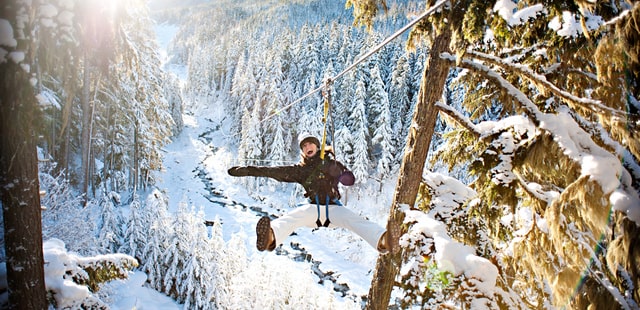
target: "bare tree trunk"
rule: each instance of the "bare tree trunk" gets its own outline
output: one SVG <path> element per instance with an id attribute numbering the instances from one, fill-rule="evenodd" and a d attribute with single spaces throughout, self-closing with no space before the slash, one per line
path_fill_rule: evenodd
<path id="1" fill-rule="evenodd" d="M 137 192 L 138 187 L 139 175 L 139 156 L 138 137 L 139 131 L 138 133 L 139 124 L 138 126 L 139 118 L 140 117 L 136 117 L 134 128 L 134 156 L 133 165 L 134 163 L 133 172 L 133 192 Z"/>
<path id="2" fill-rule="evenodd" d="M 44 279 L 44 263 L 42 243 L 42 230 L 36 145 L 37 137 L 35 132 L 39 110 L 33 90 L 29 80 L 29 73 L 11 59 L 4 59 L 0 65 L 0 193 L 4 222 L 7 280 L 9 295 L 9 309 L 48 309 Z M 18 44 L 14 50 L 24 52 L 29 57 L 29 43 L 18 36 L 17 23 L 16 19 L 19 9 L 25 9 L 11 0 L 2 0 L 0 6 L 0 19 L 9 21 L 14 30 L 13 36 L 17 38 Z M 23 33 L 29 34 L 31 30 L 25 29 Z"/>
<path id="3" fill-rule="evenodd" d="M 84 200 L 85 206 L 88 200 L 88 191 L 90 182 L 91 168 L 90 161 L 91 139 L 91 117 L 92 113 L 90 95 L 90 74 L 89 57 L 87 52 L 85 49 L 84 56 L 84 65 L 83 80 L 81 100 L 82 114 L 81 144 L 82 156 L 81 168 L 82 172 L 82 191 L 85 196 Z"/>
<path id="4" fill-rule="evenodd" d="M 440 58 L 441 52 L 447 52 L 450 41 L 451 32 L 447 30 L 436 37 L 429 55 L 428 62 L 423 72 L 419 96 L 408 137 L 406 151 L 401 166 L 393 202 L 391 208 L 387 227 L 401 227 L 405 216 L 400 210 L 400 205 L 408 205 L 412 208 L 415 203 L 433 133 L 434 133 L 438 110 L 435 105 L 441 97 L 449 70 L 449 63 Z M 401 263 L 401 250 L 394 254 L 390 253 L 379 257 L 373 277 L 368 299 L 367 309 L 387 309 L 392 291 Z"/>

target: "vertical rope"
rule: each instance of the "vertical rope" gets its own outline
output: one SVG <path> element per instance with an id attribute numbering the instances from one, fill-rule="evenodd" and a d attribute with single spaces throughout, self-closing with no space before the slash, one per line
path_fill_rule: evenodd
<path id="1" fill-rule="evenodd" d="M 330 107 L 330 87 L 331 79 L 327 79 L 325 82 L 323 94 L 324 98 L 325 98 L 324 103 L 324 114 L 322 120 L 324 126 L 322 139 L 321 146 L 320 158 L 324 161 L 325 155 L 326 142 L 327 132 L 327 122 L 328 114 Z"/>

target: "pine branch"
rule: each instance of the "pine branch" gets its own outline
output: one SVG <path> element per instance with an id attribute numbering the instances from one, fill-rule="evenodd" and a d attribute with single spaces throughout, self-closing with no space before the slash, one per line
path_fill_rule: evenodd
<path id="1" fill-rule="evenodd" d="M 519 185 L 529 196 L 547 204 L 550 204 L 555 198 L 559 193 L 555 191 L 548 191 L 546 192 L 541 189 L 543 188 L 536 188 L 535 183 L 531 183 L 527 182 L 521 174 L 514 170 L 513 172 Z"/>
<path id="2" fill-rule="evenodd" d="M 445 114 L 450 117 L 460 125 L 466 129 L 474 135 L 474 137 L 478 138 L 481 136 L 481 132 L 477 129 L 476 125 L 472 123 L 469 119 L 453 108 L 448 105 L 438 102 L 434 105 L 437 107 L 439 111 Z"/>
<path id="3" fill-rule="evenodd" d="M 504 89 L 520 103 L 527 113 L 527 115 L 537 122 L 539 122 L 543 114 L 533 102 L 523 93 L 498 73 L 487 66 L 467 58 L 459 59 L 454 55 L 446 52 L 439 55 L 441 58 L 450 62 L 452 66 L 456 66 L 462 68 L 471 70 L 483 76 L 488 79 L 493 81 L 498 85 Z"/>
<path id="4" fill-rule="evenodd" d="M 574 95 L 567 91 L 561 89 L 547 80 L 545 76 L 536 73 L 527 66 L 505 61 L 498 57 L 468 49 L 464 56 L 470 56 L 477 59 L 516 73 L 525 78 L 531 80 L 536 87 L 543 93 L 550 92 L 566 102 L 574 109 L 580 108 L 592 111 L 598 113 L 605 113 L 625 119 L 627 116 L 625 111 L 621 111 L 604 105 L 602 101 L 593 99 L 579 97 Z"/>

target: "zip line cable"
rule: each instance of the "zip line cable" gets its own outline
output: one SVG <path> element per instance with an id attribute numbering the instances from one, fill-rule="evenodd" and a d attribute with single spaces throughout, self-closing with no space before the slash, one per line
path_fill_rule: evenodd
<path id="1" fill-rule="evenodd" d="M 339 73 L 325 81 L 322 85 L 312 90 L 298 99 L 269 115 L 260 122 L 266 121 L 278 114 L 285 111 L 292 106 L 302 101 L 308 97 L 327 87 L 323 84 L 331 83 L 344 75 L 375 53 L 379 51 L 380 49 L 415 25 L 424 18 L 430 15 L 450 0 L 440 0 L 440 1 L 420 15 L 415 19 L 405 26 L 380 43 L 348 67 Z"/>
<path id="2" fill-rule="evenodd" d="M 368 52 L 362 56 L 356 61 L 339 73 L 332 77 L 324 80 L 323 84 L 310 91 L 306 94 L 291 103 L 272 113 L 259 122 L 265 122 L 275 116 L 285 111 L 291 107 L 325 88 L 329 93 L 330 89 L 330 84 L 347 73 L 379 50 L 390 42 L 398 37 L 426 17 L 432 14 L 450 0 L 440 0 L 430 8 L 399 30 L 377 45 Z M 331 127 L 332 125 L 331 136 L 333 142 L 334 137 L 333 118 L 331 115 Z M 325 124 L 325 138 L 326 136 L 326 122 Z M 331 106 L 329 106 L 329 110 L 332 111 Z M 246 160 L 255 160 L 253 159 L 243 159 Z"/>

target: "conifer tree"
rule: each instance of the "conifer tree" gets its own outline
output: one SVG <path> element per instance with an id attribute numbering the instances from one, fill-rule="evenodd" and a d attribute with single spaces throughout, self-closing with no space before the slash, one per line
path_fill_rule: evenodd
<path id="1" fill-rule="evenodd" d="M 334 144 L 336 151 L 336 156 L 338 160 L 342 162 L 349 167 L 353 166 L 354 156 L 352 146 L 354 144 L 350 129 L 346 126 L 343 126 L 336 130 L 335 135 L 336 140 Z"/>
<path id="2" fill-rule="evenodd" d="M 169 246 L 169 237 L 173 235 L 173 228 L 168 214 L 168 204 L 167 197 L 157 189 L 150 193 L 145 202 L 143 218 L 145 218 L 144 227 L 146 234 L 146 242 L 142 250 L 140 258 L 141 269 L 147 274 L 149 283 L 153 288 L 159 291 L 163 291 L 164 287 L 164 277 L 168 268 L 168 264 L 163 261 L 166 250 Z"/>
<path id="3" fill-rule="evenodd" d="M 247 143 L 250 141 L 248 128 L 250 127 L 251 117 L 249 110 L 245 108 L 242 114 L 241 122 L 243 130 L 240 133 L 240 137 L 239 141 L 240 141 L 238 148 L 238 157 L 242 160 L 246 161 L 249 159 L 250 147 Z"/>
<path id="4" fill-rule="evenodd" d="M 215 277 L 219 272 L 217 269 L 217 261 L 212 258 L 209 240 L 203 218 L 202 211 L 197 215 L 192 211 L 186 214 L 189 227 L 187 232 L 182 232 L 190 235 L 191 244 L 185 244 L 185 252 L 184 264 L 179 273 L 177 280 L 178 300 L 194 309 L 209 309 L 215 301 L 216 286 Z"/>
<path id="5" fill-rule="evenodd" d="M 122 228 L 124 221 L 121 214 L 117 208 L 116 203 L 120 203 L 120 195 L 114 192 L 104 193 L 100 201 L 99 206 L 101 207 L 100 220 L 101 218 L 98 236 L 98 246 L 106 253 L 115 253 L 120 248 L 123 236 Z"/>
<path id="6" fill-rule="evenodd" d="M 352 120 L 350 119 L 350 115 L 353 110 L 354 103 L 354 93 L 356 88 L 355 71 L 351 71 L 346 73 L 343 78 L 337 81 L 339 82 L 336 86 L 336 97 L 340 98 L 336 100 L 341 103 L 335 106 L 334 113 L 336 120 L 336 126 L 339 128 L 345 126 L 351 126 Z"/>
<path id="7" fill-rule="evenodd" d="M 178 79 L 175 75 L 168 73 L 164 74 L 164 78 L 162 88 L 164 91 L 164 96 L 166 99 L 169 106 L 169 111 L 171 118 L 173 121 L 173 125 L 171 129 L 172 136 L 177 136 L 181 132 L 184 125 L 182 115 L 184 111 L 183 100 L 181 93 Z"/>
<path id="8" fill-rule="evenodd" d="M 640 201 L 630 176 L 636 165 L 620 163 L 618 159 L 624 152 L 632 162 L 636 162 L 634 128 L 619 126 L 637 118 L 634 112 L 621 108 L 620 94 L 629 94 L 621 78 L 625 65 L 617 60 L 626 57 L 624 48 L 613 54 L 614 41 L 624 42 L 602 18 L 614 18 L 616 23 L 626 24 L 625 18 L 615 18 L 626 3 L 592 4 L 557 1 L 544 6 L 536 3 L 503 1 L 492 3 L 477 1 L 461 1 L 434 13 L 412 32 L 411 40 L 418 38 L 438 43 L 442 34 L 451 33 L 450 52 L 436 50 L 442 67 L 455 66 L 469 70 L 461 79 L 467 90 L 463 108 L 471 117 L 440 103 L 437 108 L 459 127 L 448 136 L 449 148 L 438 157 L 452 166 L 470 164 L 469 172 L 478 178 L 473 182 L 480 201 L 467 216 L 478 219 L 489 239 L 477 240 L 473 231 L 461 235 L 461 239 L 482 249 L 487 257 L 504 257 L 495 263 L 501 271 L 499 284 L 505 291 L 517 283 L 528 294 L 521 299 L 537 306 L 550 299 L 558 307 L 602 307 L 615 303 L 624 308 L 636 304 L 632 297 L 613 297 L 632 290 L 629 285 L 620 284 L 615 288 L 608 283 L 621 283 L 607 269 L 609 263 L 617 262 L 619 248 L 607 248 L 609 244 L 595 241 L 607 231 L 608 209 L 629 210 L 614 197 L 620 195 L 631 201 Z M 548 226 L 535 226 L 524 236 L 513 237 L 522 224 L 504 224 L 498 219 L 532 209 Z M 616 167 L 607 172 L 589 170 L 579 158 L 586 154 L 598 157 L 599 163 Z M 501 105 L 499 121 L 481 121 L 495 102 Z M 382 257 L 377 269 L 391 279 L 396 271 Z M 376 295 L 387 288 L 371 291 L 374 299 L 382 298 L 374 307 L 386 307 L 386 295 Z M 576 295 L 574 289 L 585 269 L 602 271 L 589 272 Z M 617 229 L 625 230 L 624 211 L 615 215 L 619 220 Z M 505 242 L 516 246 L 511 254 L 499 250 Z M 609 177 L 620 180 L 612 183 L 596 181 Z M 608 252 L 606 256 L 590 250 L 596 247 Z M 510 206 L 502 210 L 495 210 L 497 205 Z M 553 258 L 544 265 L 539 262 L 549 257 Z M 582 27 L 575 27 L 577 19 L 582 21 Z M 619 123 L 614 115 L 628 121 Z M 428 8 L 437 1 L 428 1 Z M 610 70 L 602 70 L 604 63 Z"/>
<path id="9" fill-rule="evenodd" d="M 247 131 L 246 137 L 248 138 L 247 144 L 247 155 L 249 159 L 256 160 L 262 160 L 264 146 L 263 142 L 263 138 L 264 132 L 263 133 L 262 114 L 262 103 L 258 104 L 255 104 L 251 113 L 249 124 L 250 127 L 243 129 Z"/>
<path id="10" fill-rule="evenodd" d="M 225 304 L 228 300 L 228 297 L 231 293 L 229 289 L 234 278 L 241 272 L 247 268 L 247 261 L 245 239 L 241 237 L 242 232 L 233 234 L 229 242 L 224 242 L 222 222 L 216 218 L 213 225 L 210 230 L 210 236 L 208 240 L 209 261 L 215 262 L 212 266 L 209 278 L 210 285 L 213 292 L 212 296 L 218 308 L 225 308 Z"/>
<path id="11" fill-rule="evenodd" d="M 368 126 L 365 100 L 366 92 L 366 88 L 364 82 L 358 79 L 355 93 L 354 102 L 354 107 L 351 113 L 352 124 L 351 129 L 352 140 L 353 162 L 351 169 L 359 183 L 365 183 L 369 174 L 369 147 L 368 143 L 369 139 Z"/>
<path id="12" fill-rule="evenodd" d="M 189 210 L 185 202 L 181 202 L 171 223 L 172 230 L 167 240 L 167 247 L 163 253 L 161 261 L 157 262 L 167 266 L 162 280 L 164 293 L 174 298 L 180 302 L 184 301 L 185 296 L 181 295 L 180 285 L 182 280 L 181 275 L 187 261 L 190 257 L 190 252 L 191 246 L 195 241 L 191 232 L 192 227 L 189 216 Z"/>
<path id="13" fill-rule="evenodd" d="M 375 155 L 377 162 L 377 171 L 381 180 L 386 178 L 391 171 L 393 160 L 393 147 L 391 125 L 391 117 L 389 107 L 389 99 L 379 72 L 378 66 L 374 66 L 373 70 L 371 70 L 372 78 L 372 83 L 368 91 L 369 111 L 376 116 L 372 125 L 374 129 L 371 140 L 375 150 L 380 153 Z"/>
<path id="14" fill-rule="evenodd" d="M 39 171 L 40 190 L 46 192 L 40 203 L 47 208 L 47 212 L 42 212 L 42 239 L 47 240 L 53 238 L 61 239 L 66 244 L 68 249 L 74 251 L 86 254 L 92 254 L 95 249 L 95 234 L 92 214 L 94 210 L 86 210 L 89 208 L 82 208 L 84 199 L 77 193 L 65 174 L 61 173 L 54 177 L 50 173 L 56 169 L 47 170 L 44 165 L 40 165 Z"/>
<path id="15" fill-rule="evenodd" d="M 289 127 L 288 117 L 289 111 L 282 110 L 285 104 L 287 87 L 284 85 L 280 62 L 277 57 L 270 74 L 271 78 L 269 81 L 270 89 L 267 95 L 267 110 L 266 117 L 269 118 L 266 125 L 268 129 L 268 133 L 269 137 L 266 138 L 267 144 L 266 159 L 270 161 L 272 165 L 281 165 L 283 161 L 287 161 L 291 150 L 291 132 L 285 129 Z M 274 184 L 278 183 L 270 182 Z"/>
<path id="16" fill-rule="evenodd" d="M 138 195 L 134 193 L 131 201 L 129 205 L 130 212 L 128 218 L 124 235 L 123 243 L 118 252 L 129 254 L 130 256 L 137 257 L 142 257 L 142 252 L 146 243 L 146 220 L 143 215 L 143 207 Z"/>
<path id="17" fill-rule="evenodd" d="M 244 128 L 243 118 L 245 114 L 245 110 L 247 110 L 250 105 L 251 100 L 249 96 L 251 86 L 246 78 L 246 61 L 244 57 L 240 57 L 234 72 L 232 86 L 230 93 L 230 99 L 234 101 L 237 104 L 230 104 L 225 106 L 226 112 L 231 118 L 231 132 L 242 132 L 242 128 Z M 234 140 L 241 143 L 242 139 L 240 135 L 236 135 Z"/>
<path id="18" fill-rule="evenodd" d="M 405 128 L 410 124 L 410 100 L 409 95 L 411 91 L 411 81 L 409 76 L 410 72 L 408 61 L 406 56 L 402 56 L 398 58 L 392 73 L 389 96 L 391 119 L 394 120 L 391 126 L 393 133 L 400 133 L 392 136 L 394 148 L 393 154 L 397 154 L 394 162 L 400 162 L 403 155 L 403 151 L 406 143 Z"/>
<path id="19" fill-rule="evenodd" d="M 32 25 L 36 23 L 29 18 L 35 15 L 35 10 L 28 1 L 10 1 L 2 0 L 0 4 L 0 19 L 3 29 L 0 58 L 0 166 L 0 195 L 4 224 L 4 245 L 6 256 L 6 285 L 9 293 L 8 300 L 8 308 L 46 309 L 47 305 L 45 286 L 44 261 L 42 246 L 42 228 L 39 190 L 35 127 L 37 123 L 38 107 L 33 88 L 29 82 L 28 62 L 33 56 L 31 46 Z"/>

